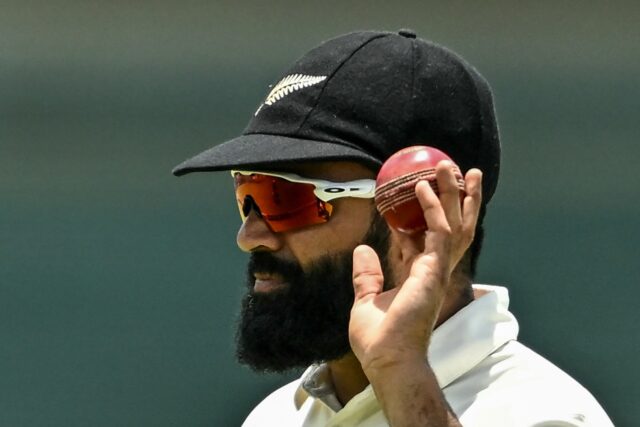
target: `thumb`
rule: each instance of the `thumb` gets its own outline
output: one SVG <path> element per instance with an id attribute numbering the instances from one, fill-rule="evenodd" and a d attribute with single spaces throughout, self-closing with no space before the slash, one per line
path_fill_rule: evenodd
<path id="1" fill-rule="evenodd" d="M 383 289 L 384 279 L 379 259 L 376 253 L 371 247 L 364 245 L 360 245 L 354 249 L 353 256 L 353 284 L 354 288 L 355 302 L 371 294 L 379 294 Z"/>

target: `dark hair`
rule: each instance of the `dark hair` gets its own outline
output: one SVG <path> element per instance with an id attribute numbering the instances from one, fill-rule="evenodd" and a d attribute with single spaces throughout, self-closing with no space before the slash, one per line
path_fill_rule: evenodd
<path id="1" fill-rule="evenodd" d="M 484 226 L 483 222 L 486 212 L 486 208 L 484 204 L 481 208 L 476 227 L 474 239 L 470 246 L 468 250 L 470 253 L 470 260 L 469 273 L 470 279 L 474 279 L 476 275 L 477 271 L 477 265 L 478 261 L 481 251 L 484 240 Z"/>
<path id="2" fill-rule="evenodd" d="M 471 283 L 474 279 L 477 272 L 477 266 L 484 240 L 484 226 L 483 222 L 486 214 L 486 205 L 482 203 L 478 217 L 473 241 L 467 250 L 460 263 L 460 271 Z"/>

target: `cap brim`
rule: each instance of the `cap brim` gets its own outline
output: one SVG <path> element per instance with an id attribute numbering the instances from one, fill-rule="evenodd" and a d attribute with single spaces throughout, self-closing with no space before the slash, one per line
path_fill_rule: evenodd
<path id="1" fill-rule="evenodd" d="M 272 168 L 280 165 L 298 162 L 327 161 L 354 161 L 362 163 L 377 170 L 382 162 L 374 157 L 356 148 L 340 143 L 293 138 L 278 135 L 258 134 L 248 134 L 233 139 L 211 148 L 183 162 L 174 168 L 172 174 L 179 176 L 194 172 L 219 171 L 241 168 Z"/>

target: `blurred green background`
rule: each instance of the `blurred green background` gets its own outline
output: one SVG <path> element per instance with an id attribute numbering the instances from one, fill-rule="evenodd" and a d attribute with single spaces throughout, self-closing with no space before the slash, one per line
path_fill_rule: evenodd
<path id="1" fill-rule="evenodd" d="M 396 29 L 407 27 L 462 54 L 481 71 L 494 87 L 504 149 L 502 178 L 487 219 L 487 237 L 478 281 L 509 286 L 513 310 L 521 321 L 521 339 L 576 377 L 600 400 L 618 426 L 637 426 L 639 397 L 638 335 L 640 196 L 636 166 L 640 157 L 640 7 L 638 2 L 375 2 L 344 2 L 116 1 L 0 1 L 0 404 L 0 426 L 237 426 L 257 401 L 287 377 L 257 375 L 234 362 L 233 328 L 244 276 L 245 255 L 234 247 L 238 220 L 226 173 L 198 174 L 178 179 L 169 175 L 172 167 L 187 157 L 239 133 L 281 72 L 297 57 L 326 38 L 357 29 Z"/>

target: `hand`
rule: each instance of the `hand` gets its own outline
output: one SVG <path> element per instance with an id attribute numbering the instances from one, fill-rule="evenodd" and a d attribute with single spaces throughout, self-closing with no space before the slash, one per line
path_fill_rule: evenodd
<path id="1" fill-rule="evenodd" d="M 383 275 L 378 257 L 371 247 L 361 245 L 355 249 L 353 255 L 353 281 L 355 298 L 351 313 L 349 335 L 352 348 L 369 379 L 378 371 L 404 363 L 424 363 L 428 342 L 450 287 L 451 274 L 473 240 L 477 220 L 481 202 L 481 172 L 476 169 L 469 170 L 465 177 L 465 196 L 461 205 L 459 190 L 449 161 L 441 161 L 436 168 L 436 177 L 440 194 L 438 198 L 427 182 L 419 182 L 416 186 L 416 194 L 424 213 L 428 229 L 425 233 L 410 236 L 394 231 L 394 242 L 399 245 L 402 262 L 393 265 L 397 277 L 407 278 L 400 285 L 383 292 Z"/>

